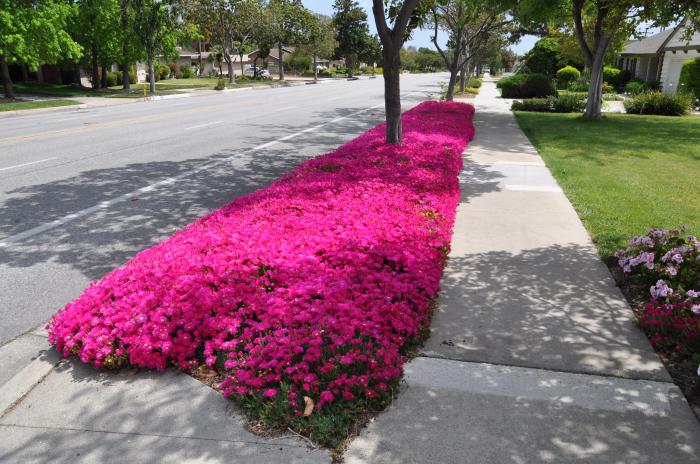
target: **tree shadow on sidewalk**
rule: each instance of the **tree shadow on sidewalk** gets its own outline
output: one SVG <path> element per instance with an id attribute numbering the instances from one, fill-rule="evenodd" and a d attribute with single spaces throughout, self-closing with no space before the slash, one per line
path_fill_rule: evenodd
<path id="1" fill-rule="evenodd" d="M 635 323 L 632 311 L 615 285 L 607 270 L 592 248 L 572 244 L 530 249 L 517 254 L 499 251 L 450 257 L 442 282 L 438 308 L 432 324 L 432 335 L 425 347 L 426 354 L 452 359 L 543 368 L 635 378 L 668 380 L 666 372 L 644 335 Z"/>
<path id="2" fill-rule="evenodd" d="M 0 420 L 3 438 L 0 444 L 0 462 L 32 463 L 65 463 L 88 462 L 94 463 L 173 462 L 249 462 L 253 463 L 284 462 L 298 463 L 331 461 L 325 451 L 312 451 L 305 443 L 289 434 L 278 437 L 259 437 L 248 431 L 246 423 L 237 406 L 217 392 L 187 375 L 170 370 L 163 373 L 141 371 L 137 376 L 126 370 L 115 372 L 98 371 L 77 361 L 65 360 L 17 406 Z"/>

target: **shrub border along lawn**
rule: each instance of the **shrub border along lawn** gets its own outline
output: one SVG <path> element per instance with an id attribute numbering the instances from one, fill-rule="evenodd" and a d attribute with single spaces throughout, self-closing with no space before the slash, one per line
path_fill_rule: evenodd
<path id="1" fill-rule="evenodd" d="M 22 101 L 22 100 L 11 102 L 0 102 L 0 112 L 15 111 L 36 109 L 43 108 L 48 108 L 69 106 L 82 104 L 78 101 L 65 99 L 54 99 L 52 100 L 48 100 Z"/>
<path id="2" fill-rule="evenodd" d="M 200 219 L 163 242 L 143 252 L 86 289 L 80 297 L 53 316 L 47 327 L 50 341 L 62 355 L 77 355 L 83 362 L 110 369 L 130 365 L 160 370 L 173 365 L 183 369 L 194 369 L 200 377 L 225 378 L 220 388 L 240 404 L 245 412 L 265 427 L 294 430 L 325 446 L 339 449 L 368 415 L 391 402 L 405 363 L 427 332 L 449 246 L 460 193 L 458 176 L 462 163 L 461 154 L 474 133 L 471 106 L 453 102 L 425 102 L 403 115 L 404 144 L 400 147 L 385 144 L 383 124 L 332 152 L 304 163 L 268 187 L 241 198 Z"/>

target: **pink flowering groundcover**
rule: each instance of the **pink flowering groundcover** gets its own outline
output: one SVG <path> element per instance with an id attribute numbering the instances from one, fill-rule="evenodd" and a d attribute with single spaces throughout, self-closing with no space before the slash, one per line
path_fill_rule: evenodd
<path id="1" fill-rule="evenodd" d="M 49 340 L 63 356 L 73 355 L 97 367 L 115 368 L 127 365 L 161 370 L 171 365 L 187 370 L 206 363 L 226 376 L 220 388 L 263 421 L 291 424 L 324 444 L 337 444 L 352 417 L 369 408 L 380 407 L 390 399 L 410 350 L 416 347 L 426 333 L 450 243 L 453 224 L 460 195 L 458 177 L 462 164 L 461 154 L 474 135 L 472 106 L 459 103 L 426 101 L 403 115 L 403 147 L 384 144 L 384 125 L 380 125 L 334 151 L 305 162 L 267 187 L 249 194 L 200 219 L 158 245 L 144 251 L 85 290 L 80 296 L 52 317 L 48 325 Z"/>

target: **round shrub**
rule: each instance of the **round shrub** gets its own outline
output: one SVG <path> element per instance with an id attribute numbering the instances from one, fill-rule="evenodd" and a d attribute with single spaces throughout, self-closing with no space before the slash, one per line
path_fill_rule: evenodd
<path id="1" fill-rule="evenodd" d="M 481 79 L 473 77 L 468 80 L 467 87 L 480 89 L 483 83 L 482 79 Z"/>
<path id="2" fill-rule="evenodd" d="M 556 74 L 557 80 L 561 84 L 562 88 L 566 88 L 573 82 L 577 81 L 581 78 L 581 74 L 579 70 L 574 67 L 570 66 L 566 66 L 566 67 L 559 69 Z"/>
<path id="3" fill-rule="evenodd" d="M 686 94 L 679 94 L 675 95 L 659 92 L 647 92 L 638 95 L 625 101 L 624 106 L 627 113 L 634 114 L 677 116 L 685 115 L 690 111 L 693 101 L 691 96 Z"/>
<path id="4" fill-rule="evenodd" d="M 517 74 L 499 81 L 503 98 L 543 98 L 549 96 L 556 96 L 556 90 L 551 81 L 545 74 Z"/>
<path id="5" fill-rule="evenodd" d="M 182 78 L 182 74 L 180 66 L 176 63 L 170 63 L 167 65 L 170 70 L 170 76 L 177 79 Z"/>
<path id="6" fill-rule="evenodd" d="M 696 99 L 700 99 L 700 58 L 696 58 L 685 61 L 681 71 L 679 83 L 679 91 L 686 91 L 693 94 Z"/>
<path id="7" fill-rule="evenodd" d="M 621 77 L 622 79 L 622 71 L 617 68 L 609 66 L 605 66 L 603 70 L 603 80 L 611 85 L 616 88 L 620 88 L 622 82 Z"/>
<path id="8" fill-rule="evenodd" d="M 224 90 L 226 87 L 226 80 L 219 78 L 214 88 L 216 90 Z"/>
<path id="9" fill-rule="evenodd" d="M 588 92 L 589 88 L 589 83 L 583 80 L 578 80 L 575 82 L 570 83 L 567 87 L 568 90 L 574 92 Z"/>
<path id="10" fill-rule="evenodd" d="M 192 68 L 191 66 L 187 64 L 182 64 L 184 65 L 180 66 L 181 77 L 187 79 L 194 77 L 194 73 Z"/>
<path id="11" fill-rule="evenodd" d="M 118 72 L 107 72 L 106 77 L 107 86 L 109 87 L 113 87 L 119 85 L 121 79 Z"/>
<path id="12" fill-rule="evenodd" d="M 549 38 L 544 38 L 537 41 L 532 50 L 525 56 L 525 66 L 530 73 L 540 74 L 544 74 L 553 78 L 556 73 L 560 59 L 560 45 L 557 39 Z"/>
<path id="13" fill-rule="evenodd" d="M 649 90 L 644 82 L 637 80 L 633 80 L 626 83 L 625 88 L 625 93 L 632 95 L 638 95 L 643 93 Z"/>
<path id="14" fill-rule="evenodd" d="M 160 65 L 156 70 L 157 73 L 160 80 L 168 79 L 170 76 L 171 71 L 169 66 L 165 65 Z"/>

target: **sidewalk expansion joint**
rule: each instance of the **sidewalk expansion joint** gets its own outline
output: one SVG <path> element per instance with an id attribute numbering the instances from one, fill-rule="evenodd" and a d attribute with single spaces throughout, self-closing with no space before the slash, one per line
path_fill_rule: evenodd
<path id="1" fill-rule="evenodd" d="M 0 427 L 13 428 L 54 431 L 80 432 L 84 432 L 130 436 L 137 436 L 193 440 L 204 441 L 234 443 L 267 446 L 274 446 L 295 448 L 303 445 L 283 443 L 269 443 L 258 441 L 236 440 L 221 438 L 214 438 L 178 435 L 151 433 L 128 432 L 90 429 L 84 428 L 58 427 L 42 426 L 37 426 L 9 423 L 0 423 Z M 271 439 L 275 440 L 290 439 L 295 437 L 289 436 L 284 436 Z"/>
<path id="2" fill-rule="evenodd" d="M 615 379 L 644 382 L 651 382 L 676 386 L 672 381 L 668 381 L 651 378 L 632 376 L 628 377 L 612 374 L 608 374 L 599 372 L 577 371 L 554 368 L 548 368 L 532 366 L 485 361 L 464 359 L 456 359 L 426 354 L 420 354 L 413 359 L 421 358 L 432 359 L 444 361 L 450 361 L 465 364 L 472 364 L 520 369 L 545 372 L 552 372 L 566 374 L 595 377 L 609 379 Z"/>

